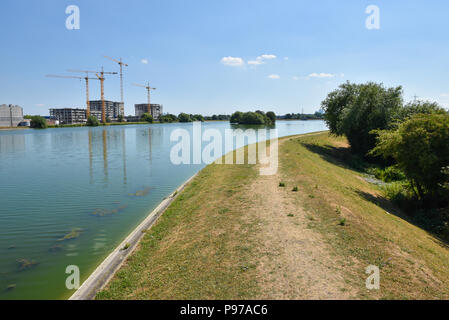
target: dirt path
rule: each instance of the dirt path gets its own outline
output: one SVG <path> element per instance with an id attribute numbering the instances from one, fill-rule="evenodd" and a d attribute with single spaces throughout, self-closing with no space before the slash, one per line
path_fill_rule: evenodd
<path id="1" fill-rule="evenodd" d="M 253 183 L 252 187 L 254 200 L 252 208 L 254 214 L 262 220 L 260 238 L 261 243 L 263 243 L 263 257 L 258 269 L 260 276 L 259 280 L 262 290 L 261 299 L 347 299 L 352 297 L 351 288 L 347 286 L 335 260 L 331 254 L 331 250 L 319 233 L 310 229 L 307 225 L 315 219 L 303 209 L 299 200 L 299 193 L 292 192 L 292 187 L 279 188 L 279 183 L 282 179 L 279 174 L 271 176 L 261 176 Z"/>

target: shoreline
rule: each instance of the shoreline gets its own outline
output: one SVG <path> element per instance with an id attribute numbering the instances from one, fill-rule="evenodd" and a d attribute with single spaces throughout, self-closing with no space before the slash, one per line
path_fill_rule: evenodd
<path id="1" fill-rule="evenodd" d="M 109 282 L 109 281 L 121 267 L 126 260 L 126 258 L 134 252 L 143 236 L 145 235 L 145 231 L 151 228 L 153 225 L 166 210 L 170 205 L 184 189 L 188 185 L 189 185 L 198 174 L 199 172 L 191 177 L 180 186 L 171 194 L 166 198 L 152 211 L 148 215 L 99 265 L 95 269 L 76 291 L 72 294 L 68 300 L 93 300 L 98 292 L 102 290 Z"/>
<path id="2" fill-rule="evenodd" d="M 106 286 L 130 255 L 134 252 L 143 236 L 145 235 L 145 231 L 150 229 L 154 224 L 163 214 L 177 197 L 198 175 L 203 170 L 200 170 L 192 176 L 181 185 L 171 194 L 165 199 L 152 211 L 148 215 L 109 255 L 98 265 L 75 293 L 70 296 L 68 300 L 93 300 L 98 292 L 99 292 Z M 291 137 L 305 136 L 323 133 L 328 131 L 319 131 L 280 137 L 277 139 L 285 139 Z"/>

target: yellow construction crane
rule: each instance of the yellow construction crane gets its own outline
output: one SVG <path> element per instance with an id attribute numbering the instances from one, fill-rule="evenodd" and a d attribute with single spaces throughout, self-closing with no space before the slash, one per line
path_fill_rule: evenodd
<path id="1" fill-rule="evenodd" d="M 90 115 L 90 111 L 89 92 L 89 80 L 98 80 L 98 78 L 89 78 L 88 75 L 87 73 L 85 77 L 72 76 L 58 75 L 46 75 L 46 77 L 59 78 L 63 78 L 78 79 L 82 80 L 83 79 L 85 80 L 86 88 L 86 107 L 87 105 L 86 113 L 87 119 Z"/>
<path id="2" fill-rule="evenodd" d="M 105 109 L 104 90 L 104 86 L 105 74 L 109 74 L 113 75 L 118 73 L 116 72 L 104 72 L 103 67 L 102 68 L 100 72 L 95 71 L 69 70 L 67 71 L 72 72 L 81 72 L 86 73 L 87 76 L 90 73 L 95 73 L 98 79 L 96 80 L 100 80 L 101 88 L 101 92 L 102 110 L 102 123 L 106 124 L 106 113 Z M 90 109 L 89 112 L 90 114 Z"/>
<path id="3" fill-rule="evenodd" d="M 121 102 L 124 104 L 123 84 L 123 67 L 128 67 L 128 64 L 124 63 L 122 60 L 122 58 L 118 58 L 121 60 L 117 60 L 108 56 L 103 56 L 106 58 L 110 60 L 119 64 L 120 68 L 120 82 L 121 98 Z"/>
<path id="4" fill-rule="evenodd" d="M 147 89 L 148 106 L 147 112 L 152 115 L 151 110 L 150 95 L 151 97 L 151 90 L 156 90 L 156 88 L 151 88 L 148 82 L 146 86 L 145 85 L 135 84 L 136 83 L 132 84 L 135 86 L 142 87 Z"/>

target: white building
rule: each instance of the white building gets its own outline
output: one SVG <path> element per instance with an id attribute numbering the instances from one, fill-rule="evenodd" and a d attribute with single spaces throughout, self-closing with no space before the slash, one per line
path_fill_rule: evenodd
<path id="1" fill-rule="evenodd" d="M 19 106 L 14 105 L 10 105 L 2 104 L 4 105 L 0 105 L 0 127 L 16 127 L 19 123 L 23 121 L 23 108 Z"/>

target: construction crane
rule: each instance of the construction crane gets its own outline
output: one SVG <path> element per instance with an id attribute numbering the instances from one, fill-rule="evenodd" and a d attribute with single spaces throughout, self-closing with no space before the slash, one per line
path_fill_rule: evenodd
<path id="1" fill-rule="evenodd" d="M 102 123 L 106 123 L 106 113 L 105 109 L 104 90 L 104 86 L 105 74 L 109 74 L 113 75 L 118 73 L 116 72 L 104 72 L 103 66 L 100 72 L 95 71 L 69 70 L 67 71 L 72 72 L 81 72 L 86 73 L 87 76 L 89 73 L 93 73 L 97 76 L 97 80 L 100 80 L 101 88 L 101 92 L 102 110 Z M 90 114 L 90 109 L 89 112 Z"/>
<path id="2" fill-rule="evenodd" d="M 120 68 L 120 82 L 121 98 L 121 102 L 124 104 L 123 84 L 123 67 L 128 67 L 128 64 L 124 63 L 122 60 L 122 58 L 118 58 L 121 60 L 117 60 L 108 56 L 103 56 L 106 58 L 110 60 L 119 64 Z"/>
<path id="3" fill-rule="evenodd" d="M 149 83 L 147 83 L 146 87 L 145 85 L 135 84 L 136 83 L 132 84 L 135 86 L 142 87 L 147 89 L 148 101 L 148 107 L 147 111 L 149 114 L 153 114 L 151 112 L 151 107 L 150 100 L 151 90 L 156 90 L 156 88 L 154 88 L 150 87 Z"/>
<path id="4" fill-rule="evenodd" d="M 87 105 L 86 113 L 87 119 L 90 115 L 90 111 L 89 92 L 89 80 L 98 80 L 98 78 L 89 78 L 88 75 L 87 73 L 85 77 L 72 76 L 58 75 L 46 75 L 46 77 L 59 78 L 60 78 L 80 79 L 80 80 L 84 79 L 86 84 L 86 107 Z"/>

